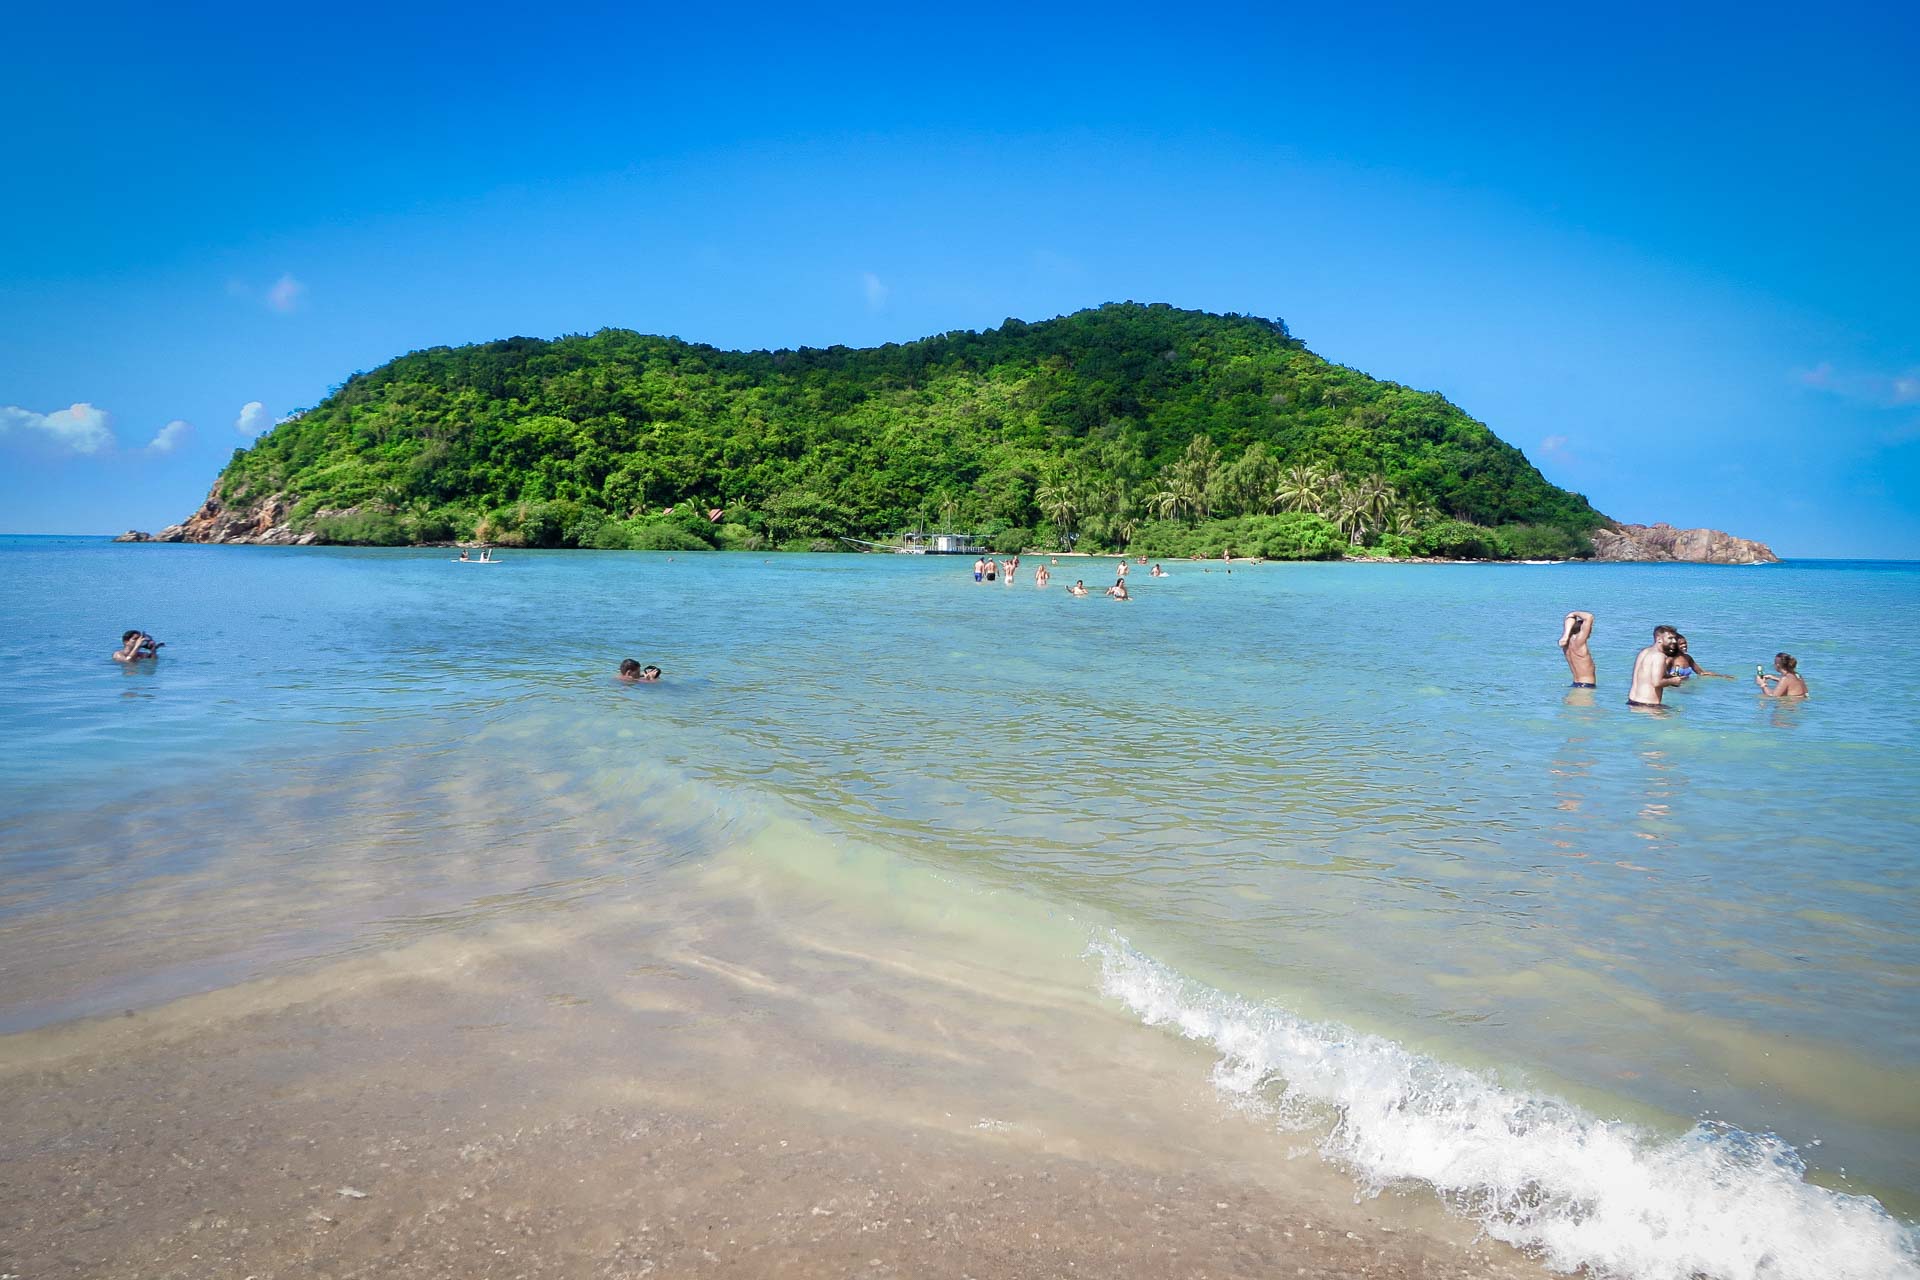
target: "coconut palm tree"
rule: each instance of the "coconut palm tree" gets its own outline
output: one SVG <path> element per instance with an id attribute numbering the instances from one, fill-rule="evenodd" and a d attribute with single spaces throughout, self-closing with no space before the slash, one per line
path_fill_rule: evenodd
<path id="1" fill-rule="evenodd" d="M 1328 513 L 1342 533 L 1356 546 L 1360 543 L 1366 528 L 1368 500 L 1361 487 L 1343 481 L 1334 493 L 1330 503 L 1331 509 Z"/>
<path id="2" fill-rule="evenodd" d="M 1080 511 L 1080 496 L 1078 490 L 1082 487 L 1072 479 L 1056 475 L 1045 482 L 1036 490 L 1035 501 L 1042 513 L 1052 520 L 1061 537 L 1063 546 L 1070 546 L 1075 523 Z"/>
<path id="3" fill-rule="evenodd" d="M 1297 512 L 1318 512 L 1325 501 L 1325 476 L 1318 467 L 1308 464 L 1295 464 L 1283 473 L 1272 495 L 1272 502 L 1283 510 Z"/>

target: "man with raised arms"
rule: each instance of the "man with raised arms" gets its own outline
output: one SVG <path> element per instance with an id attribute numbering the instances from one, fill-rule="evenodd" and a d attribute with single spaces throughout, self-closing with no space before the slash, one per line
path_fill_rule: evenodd
<path id="1" fill-rule="evenodd" d="M 1574 611 L 1568 613 L 1563 622 L 1563 631 L 1559 641 L 1572 676 L 1572 686 L 1576 688 L 1596 688 L 1596 668 L 1589 649 L 1589 643 L 1595 617 L 1590 612 Z"/>
<path id="2" fill-rule="evenodd" d="M 163 645 L 144 632 L 135 629 L 129 629 L 123 633 L 122 646 L 112 654 L 113 660 L 123 663 L 132 663 L 140 661 L 157 659 L 157 649 Z"/>
<path id="3" fill-rule="evenodd" d="M 1667 675 L 1670 661 L 1678 649 L 1675 639 L 1677 632 L 1668 625 L 1654 628 L 1653 642 L 1636 655 L 1628 701 L 1630 707 L 1659 707 L 1663 705 L 1663 689 L 1680 686 L 1682 678 Z"/>

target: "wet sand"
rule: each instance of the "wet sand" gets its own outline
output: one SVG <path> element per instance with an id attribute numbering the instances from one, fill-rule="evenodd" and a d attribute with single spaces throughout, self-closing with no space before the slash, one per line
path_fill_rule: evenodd
<path id="1" fill-rule="evenodd" d="M 1204 1054 L 1103 1007 L 1073 976 L 954 952 L 934 933 L 855 926 L 840 908 L 738 871 L 703 871 L 647 902 L 452 934 L 125 1014 L 0 1038 L 0 1275 L 12 1277 L 737 1276 L 1541 1276 L 1540 1269 L 1416 1196 L 1357 1200 L 1346 1177 L 1299 1150 L 1308 1143 L 1224 1106 L 1208 1086 Z"/>

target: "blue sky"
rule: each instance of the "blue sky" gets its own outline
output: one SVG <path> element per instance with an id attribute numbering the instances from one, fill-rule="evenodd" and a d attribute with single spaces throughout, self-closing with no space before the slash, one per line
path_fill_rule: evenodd
<path id="1" fill-rule="evenodd" d="M 471 5 L 292 13 L 260 7 L 65 7 L 14 15 L 0 113 L 0 531 L 112 532 L 182 519 L 250 431 L 320 399 L 348 375 L 420 346 L 623 327 L 734 347 L 881 343 L 1127 299 L 1282 317 L 1317 352 L 1375 375 L 1442 391 L 1615 518 L 1723 527 L 1797 556 L 1920 556 L 1920 10 L 1914 6 L 1562 7 L 1163 6 L 551 10 Z"/>

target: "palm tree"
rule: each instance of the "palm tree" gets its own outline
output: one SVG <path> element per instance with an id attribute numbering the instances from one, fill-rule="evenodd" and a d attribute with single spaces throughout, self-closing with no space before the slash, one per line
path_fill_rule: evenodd
<path id="1" fill-rule="evenodd" d="M 1042 483 L 1035 495 L 1036 502 L 1043 514 L 1053 521 L 1061 537 L 1063 546 L 1070 546 L 1075 520 L 1080 513 L 1080 490 L 1084 485 L 1057 475 Z"/>
<path id="2" fill-rule="evenodd" d="M 1347 535 L 1351 543 L 1359 545 L 1366 526 L 1368 501 L 1361 487 L 1342 483 L 1333 496 L 1331 516 L 1341 532 Z"/>
<path id="3" fill-rule="evenodd" d="M 1385 525 L 1388 516 L 1397 500 L 1397 494 L 1379 473 L 1374 473 L 1362 480 L 1357 487 L 1358 496 L 1363 508 L 1362 514 L 1369 530 L 1377 530 Z"/>
<path id="4" fill-rule="evenodd" d="M 1273 502 L 1288 511 L 1301 512 L 1318 511 L 1325 500 L 1325 477 L 1317 466 L 1306 464 L 1295 464 L 1282 475 L 1273 495 Z"/>

